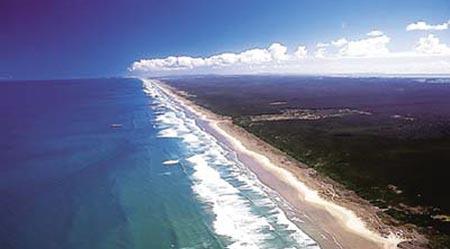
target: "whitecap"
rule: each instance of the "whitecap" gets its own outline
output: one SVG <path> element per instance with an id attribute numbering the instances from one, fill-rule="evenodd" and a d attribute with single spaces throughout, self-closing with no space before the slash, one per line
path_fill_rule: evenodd
<path id="1" fill-rule="evenodd" d="M 167 160 L 162 163 L 164 165 L 174 165 L 179 163 L 179 160 Z"/>
<path id="2" fill-rule="evenodd" d="M 179 137 L 179 136 L 176 130 L 172 128 L 169 128 L 162 130 L 158 132 L 158 137 L 167 138 L 174 138 Z"/>
<path id="3" fill-rule="evenodd" d="M 229 248 L 274 248 L 282 246 L 282 248 L 299 248 L 316 249 L 320 247 L 313 240 L 290 221 L 280 207 L 284 201 L 258 180 L 255 175 L 240 163 L 233 154 L 222 146 L 215 138 L 200 128 L 194 119 L 187 114 L 184 109 L 172 100 L 149 80 L 144 80 L 145 87 L 152 88 L 153 93 L 159 96 L 155 102 L 161 107 L 156 114 L 155 121 L 160 130 L 158 132 L 158 137 L 180 137 L 179 141 L 185 145 L 188 155 L 186 160 L 192 169 L 190 176 L 192 180 L 192 189 L 203 206 L 214 214 L 211 226 L 217 235 L 223 236 L 225 245 Z M 178 163 L 178 160 L 168 160 L 162 163 L 168 165 Z"/>

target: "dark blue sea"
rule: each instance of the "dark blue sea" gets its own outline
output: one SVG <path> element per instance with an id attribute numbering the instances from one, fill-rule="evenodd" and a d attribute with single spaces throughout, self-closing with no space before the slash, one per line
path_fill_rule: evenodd
<path id="1" fill-rule="evenodd" d="M 194 118 L 151 83 L 135 79 L 118 79 L 28 81 L 0 82 L 0 248 L 46 248 L 222 248 L 317 248 L 313 241 L 289 220 L 281 210 L 279 201 L 225 148 L 197 125 Z"/>

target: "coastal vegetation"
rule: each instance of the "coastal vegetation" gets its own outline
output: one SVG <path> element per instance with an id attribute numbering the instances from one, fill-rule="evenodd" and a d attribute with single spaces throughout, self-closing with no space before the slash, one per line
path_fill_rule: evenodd
<path id="1" fill-rule="evenodd" d="M 449 221 L 450 203 L 447 191 L 449 175 L 450 153 L 450 86 L 445 83 L 435 84 L 433 79 L 397 78 L 299 77 L 263 76 L 211 76 L 207 77 L 191 77 L 180 79 L 170 79 L 168 83 L 185 92 L 187 97 L 199 104 L 217 113 L 231 117 L 234 123 L 242 127 L 296 159 L 315 169 L 319 173 L 329 177 L 350 189 L 380 208 L 384 214 L 394 217 L 398 225 L 405 224 L 413 224 L 429 237 L 432 248 L 446 248 L 450 243 L 450 225 Z"/>

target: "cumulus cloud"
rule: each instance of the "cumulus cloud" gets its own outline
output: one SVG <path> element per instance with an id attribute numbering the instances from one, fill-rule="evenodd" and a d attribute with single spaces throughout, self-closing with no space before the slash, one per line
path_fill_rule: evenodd
<path id="1" fill-rule="evenodd" d="M 273 62 L 280 62 L 288 59 L 287 49 L 288 48 L 279 43 L 274 43 L 266 49 L 256 48 L 247 50 L 240 53 L 224 53 L 205 58 L 201 57 L 177 56 L 170 56 L 165 58 L 149 59 L 143 59 L 133 63 L 130 69 L 132 71 L 176 71 L 192 69 L 202 67 L 210 67 L 214 68 L 235 65 L 258 65 Z"/>
<path id="2" fill-rule="evenodd" d="M 348 42 L 346 38 L 341 38 L 337 40 L 331 42 L 332 45 L 336 47 L 341 47 L 347 44 Z"/>
<path id="3" fill-rule="evenodd" d="M 314 56 L 317 58 L 325 58 L 327 55 L 327 47 L 331 46 L 330 45 L 329 43 L 324 43 L 320 42 L 316 44 L 316 49 L 314 53 Z"/>
<path id="4" fill-rule="evenodd" d="M 386 35 L 382 32 L 378 30 L 374 30 L 366 34 L 367 36 L 366 38 L 354 40 L 349 40 L 346 38 L 342 38 L 332 41 L 328 43 L 318 43 L 316 46 L 315 57 L 319 58 L 332 57 L 371 57 L 384 56 L 390 53 L 387 47 L 391 39 Z"/>
<path id="5" fill-rule="evenodd" d="M 435 30 L 433 31 L 447 30 L 449 27 L 450 21 L 445 22 L 440 24 L 434 24 L 436 25 L 429 24 L 424 21 L 417 21 L 419 22 L 412 23 L 408 25 L 407 24 L 406 30 L 409 31 L 417 31 L 415 30 L 424 31 L 428 31 Z"/>
<path id="6" fill-rule="evenodd" d="M 428 36 L 420 38 L 415 48 L 418 53 L 432 55 L 450 55 L 450 47 L 445 44 L 440 42 L 439 38 L 432 34 L 429 34 Z"/>
<path id="7" fill-rule="evenodd" d="M 381 35 L 379 36 L 374 36 L 367 38 L 353 41 L 349 41 L 346 45 L 339 50 L 339 54 L 342 56 L 359 57 L 371 57 L 387 55 L 390 52 L 386 45 L 390 42 L 391 38 L 385 35 Z"/>
<path id="8" fill-rule="evenodd" d="M 206 59 L 207 62 L 204 64 L 207 64 L 215 66 L 225 66 L 234 64 L 238 62 L 240 58 L 238 54 L 230 53 L 224 53 L 218 55 L 212 56 Z"/>
<path id="9" fill-rule="evenodd" d="M 265 49 L 252 49 L 243 52 L 237 55 L 238 61 L 236 62 L 243 64 L 259 64 L 271 61 L 273 58 L 272 59 L 272 54 L 269 50 Z"/>
<path id="10" fill-rule="evenodd" d="M 324 43 L 320 42 L 316 44 L 316 47 L 319 48 L 325 48 L 329 46 L 331 44 L 327 43 Z"/>
<path id="11" fill-rule="evenodd" d="M 279 43 L 273 43 L 268 49 L 268 50 L 271 55 L 271 59 L 275 60 L 276 61 L 280 61 L 288 59 L 287 51 L 287 47 L 286 47 Z"/>
<path id="12" fill-rule="evenodd" d="M 325 58 L 327 56 L 327 52 L 326 48 L 322 47 L 321 48 L 317 48 L 314 54 L 315 57 L 318 58 Z"/>
<path id="13" fill-rule="evenodd" d="M 247 73 L 313 73 L 317 74 L 340 73 L 450 73 L 450 45 L 446 44 L 433 34 L 428 35 L 419 39 L 414 47 L 408 50 L 392 52 L 388 47 L 391 41 L 389 36 L 378 30 L 372 30 L 360 39 L 341 38 L 327 42 L 319 42 L 309 50 L 306 46 L 300 45 L 289 54 L 288 48 L 280 43 L 274 43 L 265 48 L 254 48 L 235 53 L 231 52 L 221 53 L 207 57 L 169 56 L 165 58 L 156 58 L 142 59 L 134 62 L 129 69 L 134 75 L 162 75 L 215 73 L 224 74 Z"/>
<path id="14" fill-rule="evenodd" d="M 304 46 L 298 46 L 295 52 L 294 51 L 294 56 L 299 59 L 302 59 L 307 57 L 308 53 L 307 48 Z"/>
<path id="15" fill-rule="evenodd" d="M 132 64 L 131 70 L 136 71 L 155 71 L 159 70 L 168 71 L 173 70 L 190 69 L 201 66 L 205 65 L 205 60 L 202 58 L 198 58 L 186 56 L 170 56 L 163 59 L 151 59 L 149 60 L 145 59 L 137 61 Z"/>
<path id="16" fill-rule="evenodd" d="M 367 36 L 382 36 L 384 33 L 382 31 L 376 30 L 372 30 L 371 32 L 367 33 Z"/>

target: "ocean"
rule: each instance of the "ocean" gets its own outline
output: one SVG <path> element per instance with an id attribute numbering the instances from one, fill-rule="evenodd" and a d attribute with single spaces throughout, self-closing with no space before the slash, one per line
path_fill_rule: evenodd
<path id="1" fill-rule="evenodd" d="M 0 82 L 0 220 L 0 248 L 246 248 L 319 248 L 317 244 L 289 220 L 280 207 L 289 207 L 278 195 L 263 185 L 236 158 L 235 154 L 201 128 L 190 113 L 150 83 L 135 79 L 114 78 L 109 79 L 32 81 Z"/>

